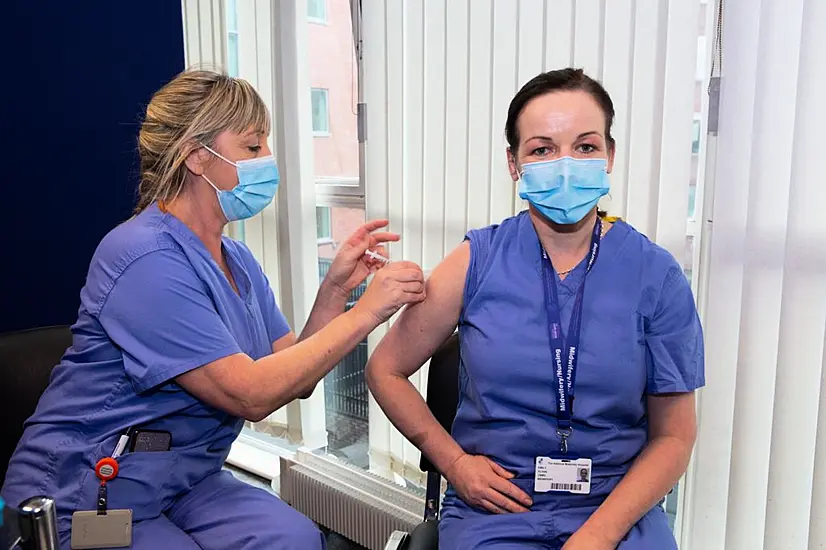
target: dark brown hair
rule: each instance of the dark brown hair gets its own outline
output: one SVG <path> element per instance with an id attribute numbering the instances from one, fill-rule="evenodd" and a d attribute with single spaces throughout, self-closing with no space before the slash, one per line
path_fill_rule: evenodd
<path id="1" fill-rule="evenodd" d="M 566 68 L 539 74 L 528 82 L 519 90 L 510 103 L 505 130 L 506 138 L 511 152 L 515 155 L 519 145 L 519 136 L 517 124 L 519 117 L 527 104 L 537 97 L 559 91 L 583 91 L 589 94 L 599 105 L 605 117 L 605 139 L 610 149 L 614 149 L 615 142 L 611 134 L 615 113 L 613 103 L 609 95 L 605 89 L 599 82 L 585 74 L 582 69 Z"/>

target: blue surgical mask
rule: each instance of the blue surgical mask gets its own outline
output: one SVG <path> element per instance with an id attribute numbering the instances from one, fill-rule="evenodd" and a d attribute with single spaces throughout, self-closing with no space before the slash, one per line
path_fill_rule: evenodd
<path id="1" fill-rule="evenodd" d="M 607 171 L 607 159 L 576 159 L 569 157 L 563 157 L 555 160 L 529 163 L 523 165 L 519 183 L 519 196 L 526 200 L 544 216 L 556 224 L 573 224 L 582 220 L 597 204 L 600 198 L 608 193 L 610 186 Z"/>
<path id="2" fill-rule="evenodd" d="M 273 201 L 280 179 L 275 159 L 272 155 L 234 162 L 227 159 L 209 147 L 202 144 L 204 148 L 222 160 L 236 167 L 238 178 L 238 184 L 232 189 L 228 191 L 221 190 L 203 174 L 202 176 L 216 191 L 221 209 L 228 221 L 236 221 L 250 218 L 259 213 Z"/>

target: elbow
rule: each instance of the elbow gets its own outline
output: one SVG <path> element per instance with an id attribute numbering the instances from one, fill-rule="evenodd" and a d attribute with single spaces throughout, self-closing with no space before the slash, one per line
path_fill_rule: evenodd
<path id="1" fill-rule="evenodd" d="M 270 413 L 261 408 L 247 408 L 241 416 L 247 421 L 255 423 L 260 422 L 264 420 L 268 417 Z"/>
<path id="2" fill-rule="evenodd" d="M 239 416 L 250 422 L 260 422 L 267 418 L 273 411 L 273 410 L 262 401 L 254 399 L 245 399 L 239 401 Z"/>
<path id="3" fill-rule="evenodd" d="M 311 396 L 315 388 L 315 383 L 310 387 L 297 390 L 278 392 L 278 395 L 257 396 L 254 391 L 247 394 L 248 398 L 241 401 L 239 406 L 241 411 L 240 416 L 251 422 L 259 422 L 265 419 L 274 412 L 296 399 L 306 399 Z"/>
<path id="4" fill-rule="evenodd" d="M 375 352 L 373 356 L 369 359 L 365 368 L 365 378 L 369 391 L 375 395 L 379 386 L 378 379 L 380 378 L 376 364 L 375 357 L 376 357 Z"/>
<path id="5" fill-rule="evenodd" d="M 243 397 L 239 396 L 236 400 L 238 412 L 237 416 L 239 416 L 250 422 L 258 422 L 262 421 L 280 407 L 280 406 L 260 395 L 254 390 L 242 393 Z"/>
<path id="6" fill-rule="evenodd" d="M 369 391 L 379 400 L 382 395 L 382 391 L 385 387 L 387 380 L 393 376 L 392 366 L 388 361 L 387 357 L 375 353 L 368 362 L 365 369 L 365 378 Z"/>
<path id="7" fill-rule="evenodd" d="M 301 391 L 298 395 L 298 399 L 309 399 L 312 395 L 314 392 L 316 388 L 316 384 L 312 384 L 311 386 Z"/>

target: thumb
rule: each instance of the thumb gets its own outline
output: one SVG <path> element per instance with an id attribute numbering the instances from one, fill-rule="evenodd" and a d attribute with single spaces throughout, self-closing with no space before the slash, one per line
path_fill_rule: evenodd
<path id="1" fill-rule="evenodd" d="M 494 472 L 501 477 L 508 479 L 512 479 L 514 476 L 514 474 L 506 470 L 498 464 L 489 458 L 488 457 L 484 457 Z"/>

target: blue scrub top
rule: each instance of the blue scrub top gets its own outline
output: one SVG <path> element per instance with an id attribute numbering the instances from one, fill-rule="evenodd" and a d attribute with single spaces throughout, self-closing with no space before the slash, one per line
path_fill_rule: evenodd
<path id="1" fill-rule="evenodd" d="M 551 493 L 534 494 L 534 510 L 598 505 L 628 470 L 647 442 L 646 395 L 692 391 L 704 385 L 704 356 L 702 332 L 689 283 L 672 255 L 620 220 L 604 236 L 598 258 L 587 277 L 584 297 L 580 347 L 573 408 L 573 434 L 569 441 L 569 453 L 593 459 L 593 482 L 591 496 Z M 498 225 L 468 233 L 471 251 L 459 328 L 461 337 L 460 398 L 452 435 L 467 453 L 486 455 L 516 474 L 515 483 L 532 495 L 535 458 L 559 451 L 560 442 L 556 432 L 556 383 L 548 332 L 548 317 L 544 295 L 540 243 L 527 211 Z M 568 328 L 576 293 L 587 271 L 585 260 L 558 284 L 562 326 Z M 447 507 L 466 508 L 451 489 L 445 501 Z"/>
<path id="2" fill-rule="evenodd" d="M 91 262 L 76 324 L 72 327 L 73 343 L 55 370 L 10 462 L 2 492 L 7 501 L 18 502 L 33 495 L 46 494 L 56 498 L 61 532 L 69 528 L 71 512 L 79 509 L 94 510 L 98 481 L 92 469 L 100 458 L 111 455 L 121 434 L 130 426 L 171 432 L 172 451 L 126 454 L 119 459 L 120 473 L 108 486 L 109 508 L 132 508 L 135 521 L 158 516 L 176 497 L 222 466 L 245 421 L 195 399 L 174 382 L 175 377 L 228 355 L 245 353 L 255 360 L 272 353 L 272 343 L 291 331 L 275 302 L 273 292 L 259 264 L 244 245 L 224 236 L 222 249 L 239 291 L 238 295 L 199 239 L 184 223 L 154 205 L 113 230 L 102 240 Z"/>

